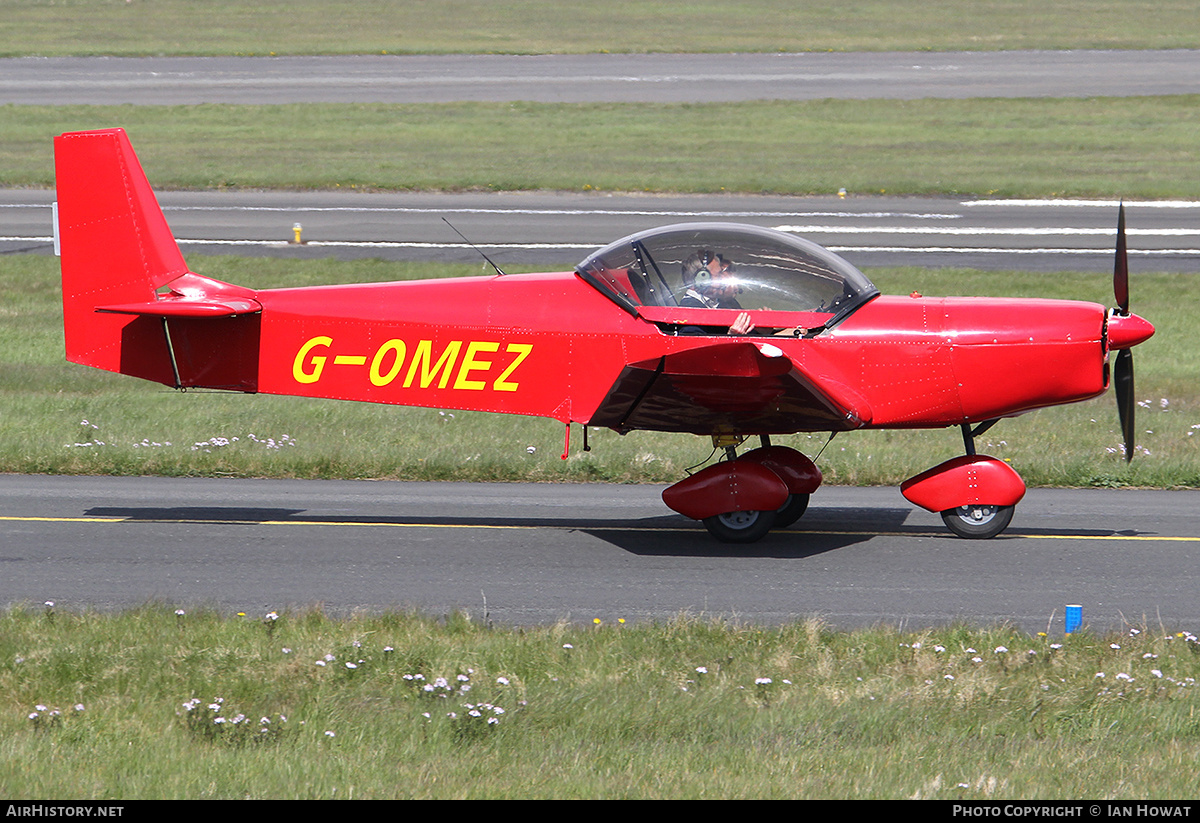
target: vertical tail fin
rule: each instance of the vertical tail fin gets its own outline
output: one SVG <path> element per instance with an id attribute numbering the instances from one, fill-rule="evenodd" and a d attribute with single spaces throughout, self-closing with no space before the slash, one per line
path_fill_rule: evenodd
<path id="1" fill-rule="evenodd" d="M 135 339 L 128 341 L 152 359 L 134 367 L 138 376 L 172 383 L 169 358 L 163 359 L 165 344 L 161 327 L 126 315 L 96 314 L 97 306 L 153 300 L 157 288 L 189 272 L 124 130 L 111 130 L 69 133 L 55 138 L 56 174 L 66 348 L 68 360 L 112 371 L 129 371 L 122 367 L 122 339 L 132 333 Z"/>
<path id="2" fill-rule="evenodd" d="M 55 138 L 58 232 L 61 261 L 66 356 L 70 361 L 175 386 L 210 386 L 253 391 L 256 383 L 257 317 L 250 323 L 236 321 L 261 310 L 252 291 L 191 274 L 123 129 L 65 133 Z M 158 292 L 169 283 L 176 287 L 167 295 Z"/>

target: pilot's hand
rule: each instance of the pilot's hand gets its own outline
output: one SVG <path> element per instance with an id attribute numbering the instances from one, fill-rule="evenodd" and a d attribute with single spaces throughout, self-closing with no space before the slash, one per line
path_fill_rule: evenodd
<path id="1" fill-rule="evenodd" d="M 756 327 L 748 312 L 741 312 L 730 326 L 728 332 L 731 335 L 745 335 L 750 333 Z"/>

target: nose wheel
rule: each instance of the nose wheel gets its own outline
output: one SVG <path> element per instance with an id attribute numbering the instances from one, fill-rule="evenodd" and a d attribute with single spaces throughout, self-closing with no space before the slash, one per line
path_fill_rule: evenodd
<path id="1" fill-rule="evenodd" d="M 941 516 L 946 526 L 960 538 L 989 539 L 999 534 L 1010 524 L 1015 507 L 1014 505 L 1003 506 L 972 504 L 942 511 Z"/>

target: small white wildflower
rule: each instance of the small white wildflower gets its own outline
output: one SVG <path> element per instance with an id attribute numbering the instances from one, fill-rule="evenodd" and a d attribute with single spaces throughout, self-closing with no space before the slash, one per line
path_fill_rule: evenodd
<path id="1" fill-rule="evenodd" d="M 510 685 L 510 682 L 508 678 L 503 676 L 501 676 L 496 679 L 497 684 L 505 686 Z"/>
<path id="2" fill-rule="evenodd" d="M 772 679 L 765 677 L 760 677 L 755 679 L 755 685 L 768 685 L 772 683 Z"/>
<path id="3" fill-rule="evenodd" d="M 1156 669 L 1152 669 L 1151 672 L 1152 675 L 1157 678 L 1162 678 L 1163 674 L 1160 670 Z"/>
<path id="4" fill-rule="evenodd" d="M 332 738 L 336 736 L 334 732 L 330 730 L 326 730 L 323 734 L 327 737 Z"/>
<path id="5" fill-rule="evenodd" d="M 708 669 L 704 666 L 696 667 L 695 671 L 700 674 L 708 674 Z"/>
<path id="6" fill-rule="evenodd" d="M 352 670 L 358 668 L 357 664 L 350 662 L 346 662 L 345 667 Z"/>
<path id="7" fill-rule="evenodd" d="M 994 653 L 999 654 L 1007 653 L 1008 649 L 1002 645 L 996 647 Z"/>

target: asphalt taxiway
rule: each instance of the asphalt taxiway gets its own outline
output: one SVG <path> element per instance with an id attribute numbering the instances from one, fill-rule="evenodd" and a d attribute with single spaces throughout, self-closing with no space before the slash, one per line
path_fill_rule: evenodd
<path id="1" fill-rule="evenodd" d="M 502 484 L 59 477 L 0 475 L 0 604 L 55 602 L 57 608 L 117 608 L 153 602 L 255 613 L 320 605 L 331 613 L 412 608 L 436 615 L 459 609 L 501 625 L 563 621 L 662 620 L 681 614 L 772 624 L 816 616 L 839 628 L 881 624 L 915 628 L 959 622 L 976 625 L 1009 623 L 1030 631 L 1062 631 L 1063 605 L 1081 603 L 1087 625 L 1099 631 L 1129 626 L 1195 631 L 1200 624 L 1200 608 L 1191 571 L 1200 541 L 1200 491 L 1030 490 L 1008 531 L 991 541 L 961 540 L 948 534 L 938 516 L 910 506 L 894 488 L 823 487 L 815 494 L 809 511 L 796 525 L 743 548 L 716 543 L 698 524 L 673 514 L 659 499 L 661 487 L 588 484 Z"/>

